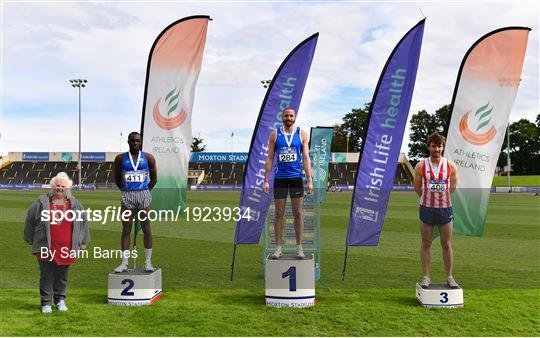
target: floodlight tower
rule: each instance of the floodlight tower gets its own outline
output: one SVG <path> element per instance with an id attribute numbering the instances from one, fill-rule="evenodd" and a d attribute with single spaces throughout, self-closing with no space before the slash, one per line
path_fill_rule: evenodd
<path id="1" fill-rule="evenodd" d="M 79 123 L 79 149 L 78 154 L 79 152 L 78 159 L 78 178 L 79 176 L 78 185 L 78 189 L 82 191 L 82 166 L 81 162 L 82 158 L 81 153 L 81 88 L 85 87 L 88 81 L 85 79 L 71 79 L 69 81 L 74 88 L 78 88 L 78 101 Z"/>

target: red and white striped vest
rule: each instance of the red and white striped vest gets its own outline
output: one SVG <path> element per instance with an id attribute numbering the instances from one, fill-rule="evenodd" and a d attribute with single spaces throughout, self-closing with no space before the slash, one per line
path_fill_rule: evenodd
<path id="1" fill-rule="evenodd" d="M 450 193 L 450 183 L 451 169 L 447 159 L 443 157 L 441 157 L 438 168 L 433 166 L 429 158 L 424 159 L 424 164 L 422 174 L 422 194 L 420 198 L 420 204 L 427 207 L 438 208 L 448 208 L 452 207 Z"/>

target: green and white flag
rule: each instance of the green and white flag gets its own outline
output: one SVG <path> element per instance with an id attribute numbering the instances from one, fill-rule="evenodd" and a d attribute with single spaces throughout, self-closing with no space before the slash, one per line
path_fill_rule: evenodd
<path id="1" fill-rule="evenodd" d="M 454 93 L 450 120 L 448 129 L 445 156 L 457 165 L 458 173 L 458 187 L 452 195 L 452 202 L 454 210 L 454 230 L 458 233 L 479 236 L 483 234 L 493 176 L 502 146 L 509 117 L 517 92 L 520 80 L 530 28 L 520 27 L 509 27 L 496 30 L 487 34 L 477 41 L 469 50 L 463 59 Z"/>
<path id="2" fill-rule="evenodd" d="M 311 128 L 310 139 L 310 153 L 318 150 L 319 161 L 312 161 L 312 167 L 318 164 L 318 168 L 312 168 L 313 183 L 314 189 L 319 190 L 315 193 L 320 197 L 320 202 L 326 202 L 326 190 L 329 177 L 329 163 L 331 159 L 331 147 L 334 129 L 333 127 L 317 127 L 315 128 Z"/>
<path id="3" fill-rule="evenodd" d="M 187 177 L 189 160 L 191 156 L 192 133 L 191 128 L 191 119 L 196 83 L 200 73 L 209 17 L 205 16 L 193 16 L 176 21 L 165 29 L 154 42 L 149 57 L 143 109 L 143 117 L 141 131 L 143 138 L 143 150 L 155 155 L 157 170 L 157 183 L 152 192 L 152 208 L 158 210 L 176 210 L 180 207 L 182 211 L 186 204 Z"/>

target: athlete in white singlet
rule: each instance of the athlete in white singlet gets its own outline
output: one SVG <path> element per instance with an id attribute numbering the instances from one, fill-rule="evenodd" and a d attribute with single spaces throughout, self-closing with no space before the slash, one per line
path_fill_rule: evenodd
<path id="1" fill-rule="evenodd" d="M 457 186 L 458 181 L 456 164 L 442 156 L 446 138 L 435 131 L 428 137 L 427 142 L 430 156 L 420 161 L 415 168 L 414 189 L 420 197 L 420 230 L 422 239 L 421 254 L 422 267 L 424 277 L 420 284 L 422 288 L 429 288 L 431 283 L 429 271 L 430 263 L 430 251 L 434 226 L 439 226 L 440 238 L 448 287 L 455 288 L 459 287 L 452 275 L 453 263 L 452 238 L 453 213 L 451 201 L 451 195 Z"/>

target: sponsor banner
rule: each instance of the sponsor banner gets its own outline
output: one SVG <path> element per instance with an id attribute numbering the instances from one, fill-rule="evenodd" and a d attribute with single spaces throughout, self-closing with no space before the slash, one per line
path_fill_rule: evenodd
<path id="1" fill-rule="evenodd" d="M 359 153 L 355 153 L 335 152 L 337 153 L 332 153 L 331 163 L 358 163 L 359 155 Z"/>
<path id="2" fill-rule="evenodd" d="M 200 185 L 196 186 L 192 186 L 191 189 L 192 190 L 241 190 L 242 187 L 241 186 L 229 185 Z"/>
<path id="3" fill-rule="evenodd" d="M 444 156 L 456 163 L 458 171 L 458 189 L 451 195 L 454 211 L 454 231 L 460 234 L 482 236 L 487 213 L 488 202 L 494 173 L 504 139 L 509 117 L 520 83 L 527 42 L 530 29 L 522 27 L 508 27 L 491 32 L 479 39 L 467 52 L 462 62 L 455 88 L 450 118 L 447 128 L 447 140 Z"/>
<path id="4" fill-rule="evenodd" d="M 392 190 L 397 191 L 414 191 L 414 187 L 411 185 L 393 185 Z"/>
<path id="5" fill-rule="evenodd" d="M 251 215 L 250 221 L 244 218 L 237 222 L 234 244 L 258 244 L 265 220 L 272 199 L 274 172 L 269 174 L 270 194 L 264 194 L 263 188 L 265 169 L 265 162 L 268 155 L 268 142 L 271 132 L 282 126 L 282 109 L 292 106 L 299 114 L 299 108 L 303 92 L 311 65 L 318 38 L 318 33 L 308 38 L 301 43 L 289 54 L 281 65 L 271 81 L 260 111 L 251 142 L 249 154 L 244 174 L 243 187 L 240 199 L 240 207 L 243 211 L 249 208 Z"/>
<path id="6" fill-rule="evenodd" d="M 184 210 L 186 203 L 186 198 L 188 165 L 191 155 L 192 132 L 191 127 L 191 119 L 197 79 L 200 73 L 209 17 L 205 16 L 194 16 L 181 19 L 168 26 L 156 39 L 151 49 L 148 62 L 141 131 L 143 135 L 143 150 L 153 155 L 156 160 L 158 182 L 152 191 L 152 208 L 160 210 L 175 210 L 179 207 Z"/>
<path id="7" fill-rule="evenodd" d="M 423 35 L 425 20 L 422 20 L 409 31 L 400 41 L 392 52 L 383 70 L 373 97 L 368 120 L 368 129 L 361 149 L 350 215 L 346 246 L 369 246 L 378 245 L 388 203 L 389 196 L 392 189 L 405 127 L 407 121 L 415 83 Z"/>
<path id="8" fill-rule="evenodd" d="M 61 155 L 61 161 L 64 162 L 69 163 L 73 161 L 73 153 L 71 152 L 62 152 Z"/>
<path id="9" fill-rule="evenodd" d="M 414 191 L 414 187 L 411 185 L 393 185 L 392 188 L 393 191 Z M 354 186 L 340 185 L 338 186 L 331 186 L 330 191 L 354 191 Z M 333 190 L 331 188 L 336 188 Z"/>
<path id="10" fill-rule="evenodd" d="M 342 153 L 338 152 L 336 153 L 332 153 L 332 163 L 347 163 L 347 153 Z"/>
<path id="11" fill-rule="evenodd" d="M 312 161 L 312 167 L 318 164 L 318 168 L 312 168 L 313 184 L 314 188 L 319 190 L 320 202 L 326 202 L 326 190 L 329 177 L 329 163 L 331 159 L 331 146 L 333 137 L 334 127 L 317 127 L 315 128 L 311 128 L 310 139 L 310 152 L 318 151 L 319 161 Z M 319 171 L 317 176 L 315 170 Z M 314 157 L 316 153 L 312 153 Z"/>
<path id="12" fill-rule="evenodd" d="M 81 161 L 106 161 L 106 153 L 104 152 L 82 152 L 81 155 Z M 62 153 L 62 157 L 64 154 L 65 153 Z"/>
<path id="13" fill-rule="evenodd" d="M 23 152 L 22 155 L 22 160 L 25 161 L 49 161 L 49 153 L 47 152 Z"/>
<path id="14" fill-rule="evenodd" d="M 0 189 L 37 189 L 41 188 L 41 185 L 39 184 L 0 184 Z"/>
<path id="15" fill-rule="evenodd" d="M 229 162 L 244 163 L 247 161 L 248 153 L 244 153 L 216 152 L 195 152 L 192 153 L 190 162 L 197 163 L 216 162 L 227 163 Z"/>
<path id="16" fill-rule="evenodd" d="M 36 189 L 50 189 L 50 184 L 45 184 L 35 183 L 33 184 L 0 184 L 0 189 L 21 189 L 25 190 Z M 95 186 L 94 185 L 84 184 L 82 189 L 91 189 Z"/>

